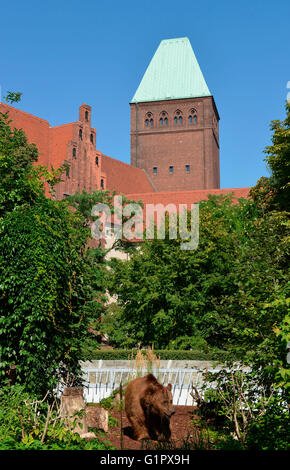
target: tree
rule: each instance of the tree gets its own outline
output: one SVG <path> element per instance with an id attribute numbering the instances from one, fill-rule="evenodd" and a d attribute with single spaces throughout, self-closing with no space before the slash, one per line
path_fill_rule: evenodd
<path id="1" fill-rule="evenodd" d="M 251 194 L 254 200 L 265 210 L 274 210 L 289 211 L 290 191 L 290 103 L 287 102 L 285 108 L 286 112 L 286 116 L 285 120 L 273 120 L 269 128 L 273 131 L 272 140 L 272 145 L 266 147 L 264 153 L 267 155 L 265 159 L 271 172 L 270 178 L 261 178 L 255 187 L 251 189 Z"/>
<path id="2" fill-rule="evenodd" d="M 45 183 L 50 183 L 52 188 L 61 176 L 63 169 L 49 171 L 46 167 L 32 165 L 37 161 L 38 154 L 37 149 L 33 144 L 29 144 L 23 131 L 11 128 L 8 114 L 0 114 L 0 296 L 0 383 L 5 380 L 7 369 L 14 363 L 17 368 L 17 381 L 25 385 L 26 389 L 40 396 L 54 387 L 59 380 L 64 380 L 70 375 L 78 376 L 83 343 L 88 334 L 88 316 L 87 307 L 93 299 L 93 291 L 90 285 L 92 265 L 87 253 L 87 242 L 91 232 L 80 211 L 72 212 L 65 202 L 51 200 L 45 196 Z M 97 272 L 97 263 L 93 264 Z"/>
<path id="3" fill-rule="evenodd" d="M 87 265 L 86 257 L 81 254 L 87 240 L 87 233 L 82 233 L 74 227 L 72 214 L 61 204 L 47 198 L 31 207 L 19 208 L 6 215 L 0 224 L 0 297 L 1 301 L 0 320 L 0 343 L 2 380 L 6 370 L 12 363 L 17 365 L 17 380 L 26 386 L 28 390 L 42 394 L 55 385 L 58 379 L 65 379 L 68 372 L 74 374 L 78 373 L 78 365 L 81 343 L 87 332 L 87 323 L 84 307 L 89 298 L 89 292 L 85 280 Z"/>
<path id="4" fill-rule="evenodd" d="M 191 251 L 180 250 L 180 240 L 156 240 L 143 242 L 140 250 L 135 252 L 129 262 L 114 261 L 112 276 L 109 280 L 109 290 L 111 294 L 117 294 L 121 312 L 116 320 L 128 329 L 121 345 L 135 345 L 140 342 L 143 346 L 154 342 L 155 347 L 173 347 L 180 342 L 179 337 L 189 347 L 193 347 L 200 335 L 213 347 L 222 347 L 226 341 L 221 333 L 224 320 L 222 316 L 217 317 L 217 307 L 223 298 L 232 288 L 232 282 L 229 282 L 231 270 L 251 214 L 252 204 L 246 201 L 234 205 L 231 197 L 210 197 L 209 201 L 203 201 L 200 205 L 200 232 L 198 249 Z"/>

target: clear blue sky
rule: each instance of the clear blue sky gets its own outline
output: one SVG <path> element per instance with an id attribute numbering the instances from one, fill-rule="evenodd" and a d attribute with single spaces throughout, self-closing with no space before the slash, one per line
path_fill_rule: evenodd
<path id="1" fill-rule="evenodd" d="M 220 116 L 220 139 L 221 187 L 242 187 L 254 185 L 259 177 L 268 174 L 263 159 L 263 148 L 270 143 L 269 123 L 272 119 L 284 119 L 284 106 L 287 94 L 287 83 L 290 79 L 290 41 L 289 30 L 290 0 L 237 0 L 129 1 L 69 0 L 50 0 L 49 2 L 14 0 L 14 2 L 1 2 L 0 13 L 1 27 L 0 82 L 3 96 L 7 91 L 23 91 L 23 97 L 19 108 L 46 119 L 53 125 L 57 125 L 77 120 L 79 104 L 86 103 L 92 106 L 92 124 L 97 130 L 97 148 L 107 155 L 130 163 L 130 113 L 129 104 L 150 61 L 161 40 L 187 36 L 190 40 L 210 90 L 214 97 Z"/>

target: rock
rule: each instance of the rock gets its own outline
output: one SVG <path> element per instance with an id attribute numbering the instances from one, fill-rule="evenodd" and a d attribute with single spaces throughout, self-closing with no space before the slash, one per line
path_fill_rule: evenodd
<path id="1" fill-rule="evenodd" d="M 80 435 L 81 438 L 86 439 L 95 439 L 96 437 L 96 435 L 92 432 L 86 432 L 88 433 L 84 433 Z"/>
<path id="2" fill-rule="evenodd" d="M 86 416 L 87 426 L 92 428 L 99 429 L 100 429 L 107 433 L 109 429 L 109 416 L 108 411 L 100 407 L 96 406 L 87 406 L 86 409 Z"/>

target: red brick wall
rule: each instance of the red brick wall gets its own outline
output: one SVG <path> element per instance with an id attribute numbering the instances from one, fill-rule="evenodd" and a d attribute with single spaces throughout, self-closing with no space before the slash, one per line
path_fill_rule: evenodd
<path id="1" fill-rule="evenodd" d="M 131 164 L 146 171 L 157 191 L 194 190 L 212 188 L 219 188 L 219 138 L 218 125 L 219 117 L 212 97 L 131 104 Z M 153 127 L 144 125 L 147 112 L 151 112 L 154 123 Z M 196 109 L 197 122 L 189 123 L 188 118 L 192 108 Z M 183 119 L 182 125 L 174 123 L 174 116 L 178 109 Z M 162 112 L 166 113 L 168 124 L 160 127 L 159 122 Z M 185 165 L 190 165 L 190 173 L 186 172 Z M 173 166 L 173 175 L 169 171 L 169 166 Z M 157 176 L 153 172 L 153 167 L 157 167 Z"/>
<path id="2" fill-rule="evenodd" d="M 11 127 L 22 128 L 26 134 L 29 142 L 35 143 L 39 151 L 39 159 L 36 164 L 46 165 L 50 170 L 51 164 L 56 169 L 66 162 L 70 167 L 68 175 L 64 174 L 62 178 L 63 181 L 56 186 L 56 195 L 57 199 L 61 199 L 67 194 L 72 194 L 76 191 L 81 191 L 84 189 L 88 191 L 100 190 L 101 166 L 101 152 L 96 151 L 96 129 L 91 127 L 91 107 L 84 104 L 79 109 L 79 121 L 54 127 L 50 127 L 49 122 L 5 104 L 0 103 L 0 112 L 9 112 L 9 118 L 12 120 Z M 79 134 L 80 128 L 82 131 L 82 139 Z M 98 156 L 98 164 L 96 164 L 96 156 Z M 72 153 L 75 148 L 75 155 Z"/>

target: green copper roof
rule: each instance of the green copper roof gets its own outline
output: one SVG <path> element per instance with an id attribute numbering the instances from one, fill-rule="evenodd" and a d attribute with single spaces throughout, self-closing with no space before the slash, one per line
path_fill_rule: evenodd
<path id="1" fill-rule="evenodd" d="M 184 38 L 179 38 L 166 40 L 162 40 L 149 65 L 135 94 L 131 102 L 133 103 L 188 98 L 195 97 L 212 96 L 208 88 L 190 43 L 189 38 Z"/>

